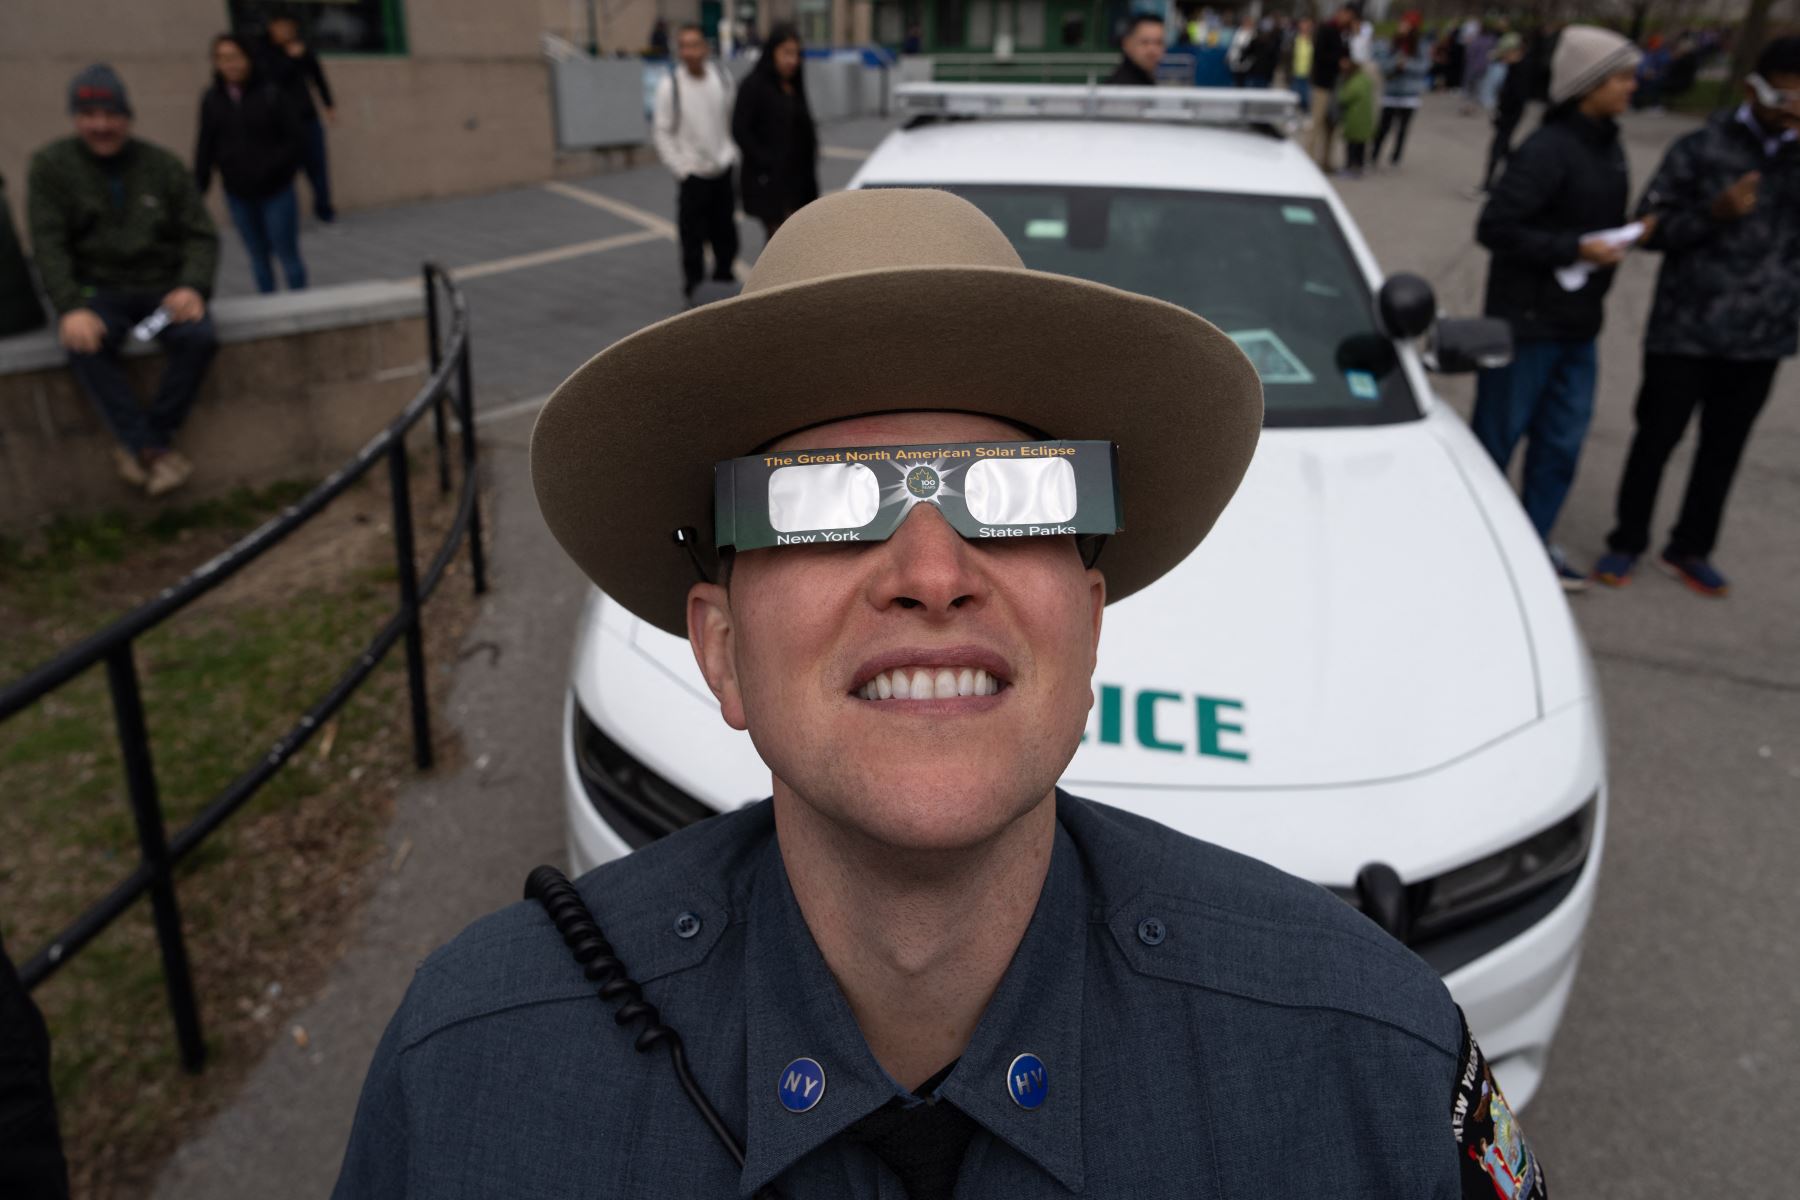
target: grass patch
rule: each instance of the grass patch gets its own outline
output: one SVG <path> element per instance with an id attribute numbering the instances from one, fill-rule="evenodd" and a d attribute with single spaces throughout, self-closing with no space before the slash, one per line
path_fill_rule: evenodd
<path id="1" fill-rule="evenodd" d="M 54 1080 L 76 1196 L 103 1198 L 145 1195 L 163 1157 L 196 1122 L 215 1109 L 335 961 L 366 888 L 367 866 L 381 852 L 394 789 L 412 776 L 403 664 L 397 648 L 305 748 L 179 868 L 177 890 L 209 1054 L 208 1071 L 194 1078 L 181 1071 L 148 902 L 140 901 L 34 993 L 52 1032 Z M 398 605 L 386 486 L 379 479 L 354 488 L 277 549 L 136 642 L 135 653 L 166 829 L 171 837 L 271 746 L 353 661 Z M 0 726 L 0 931 L 20 963 L 125 876 L 137 862 L 137 834 L 124 783 L 104 668 L 97 666 Z M 306 492 L 294 483 L 136 518 L 120 513 L 54 523 L 30 542 L 0 546 L 0 680 L 14 678 L 167 586 Z M 473 610 L 461 562 L 426 610 L 430 662 L 449 661 Z M 454 500 L 420 485 L 412 496 L 421 556 L 436 547 L 454 514 Z M 454 757 L 438 704 L 439 758 Z"/>

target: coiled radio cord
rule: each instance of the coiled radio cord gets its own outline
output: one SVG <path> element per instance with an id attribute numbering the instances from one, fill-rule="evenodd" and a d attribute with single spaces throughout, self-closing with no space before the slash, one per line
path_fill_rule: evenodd
<path id="1" fill-rule="evenodd" d="M 641 987 L 627 975 L 626 969 L 571 882 L 557 868 L 543 864 L 529 873 L 524 896 L 543 905 L 588 980 L 598 983 L 597 995 L 604 1003 L 617 1006 L 613 1018 L 622 1028 L 638 1021 L 642 1025 L 633 1042 L 637 1051 L 647 1053 L 660 1045 L 666 1046 L 678 1081 L 692 1104 L 741 1170 L 745 1162 L 744 1148 L 705 1097 L 688 1065 L 681 1037 L 661 1020 L 658 1008 L 643 998 Z M 756 1200 L 781 1200 L 771 1184 L 756 1192 Z"/>

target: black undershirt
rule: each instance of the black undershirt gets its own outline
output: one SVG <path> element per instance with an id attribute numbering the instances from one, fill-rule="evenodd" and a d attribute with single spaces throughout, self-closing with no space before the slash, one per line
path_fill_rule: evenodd
<path id="1" fill-rule="evenodd" d="M 908 1107 L 898 1096 L 845 1129 L 841 1136 L 869 1148 L 900 1178 L 909 1200 L 950 1200 L 965 1151 L 977 1128 L 976 1122 L 948 1101 L 930 1097 L 957 1064 L 953 1061 L 913 1091 L 925 1102 Z"/>

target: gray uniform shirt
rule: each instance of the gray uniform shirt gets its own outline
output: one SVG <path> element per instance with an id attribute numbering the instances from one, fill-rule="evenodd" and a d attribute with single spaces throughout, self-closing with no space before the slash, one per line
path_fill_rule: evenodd
<path id="1" fill-rule="evenodd" d="M 1440 979 L 1418 958 L 1322 888 L 1141 818 L 1058 793 L 1056 842 L 1045 885 L 1022 943 L 963 1055 L 936 1092 L 978 1123 L 955 1186 L 957 1198 L 1087 1196 L 1450 1198 L 1495 1171 L 1529 1175 L 1518 1195 L 1542 1195 L 1542 1177 L 1509 1117 L 1495 1137 L 1486 1072 Z M 683 1040 L 702 1090 L 748 1147 L 741 1173 L 682 1093 L 664 1050 L 636 1053 L 536 902 L 517 904 L 478 922 L 425 962 L 376 1050 L 335 1194 L 339 1199 L 745 1197 L 772 1181 L 784 1197 L 904 1197 L 897 1177 L 868 1148 L 838 1134 L 892 1099 L 919 1103 L 874 1060 L 795 903 L 767 802 L 704 822 L 582 877 L 577 887 L 633 977 Z M 805 1112 L 790 1111 L 779 1091 L 801 1057 L 821 1067 L 824 1089 Z M 1034 1055 L 1043 1072 L 1020 1105 L 1007 1079 L 1020 1055 Z"/>

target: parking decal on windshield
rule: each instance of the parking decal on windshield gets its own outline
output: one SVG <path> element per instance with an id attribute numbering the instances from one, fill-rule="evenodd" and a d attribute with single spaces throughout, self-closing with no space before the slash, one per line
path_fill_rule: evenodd
<path id="1" fill-rule="evenodd" d="M 1235 332 L 1228 334 L 1248 356 L 1264 384 L 1312 384 L 1316 378 L 1273 330 L 1267 328 Z"/>

